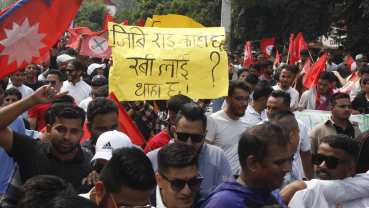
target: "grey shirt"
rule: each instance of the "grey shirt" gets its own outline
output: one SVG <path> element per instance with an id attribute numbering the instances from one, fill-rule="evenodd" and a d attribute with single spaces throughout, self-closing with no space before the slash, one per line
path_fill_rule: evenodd
<path id="1" fill-rule="evenodd" d="M 220 184 L 226 181 L 233 176 L 231 168 L 228 160 L 223 150 L 218 147 L 208 144 L 204 142 L 203 146 L 199 155 L 199 159 L 198 170 L 202 175 L 204 179 L 203 180 L 200 188 L 210 191 L 214 189 Z M 153 166 L 154 172 L 158 172 L 157 154 L 160 148 L 155 150 L 148 153 L 147 154 Z M 171 143 L 175 142 L 173 138 L 170 142 Z"/>

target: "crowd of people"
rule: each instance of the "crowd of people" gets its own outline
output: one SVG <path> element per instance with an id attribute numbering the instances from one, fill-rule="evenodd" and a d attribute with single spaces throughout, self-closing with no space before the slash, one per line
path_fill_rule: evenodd
<path id="1" fill-rule="evenodd" d="M 288 63 L 288 52 L 281 53 L 279 62 L 274 66 L 275 54 L 265 61 L 265 53 L 252 51 L 253 64 L 243 67 L 243 50 L 228 52 L 229 76 L 229 87 L 227 96 L 210 100 L 193 99 L 181 94 L 173 96 L 167 101 L 132 101 L 118 103 L 108 98 L 109 92 L 108 82 L 110 67 L 115 63 L 100 58 L 79 56 L 77 51 L 55 45 L 50 52 L 50 60 L 39 65 L 33 63 L 0 81 L 0 136 L 0 207 L 52 207 L 98 207 L 107 208 L 130 207 L 186 208 L 239 207 L 351 207 L 369 207 L 369 177 L 368 144 L 369 130 L 362 131 L 356 121 L 350 121 L 351 114 L 369 114 L 369 67 L 366 54 L 355 55 L 355 64 L 348 66 L 347 62 L 352 55 L 340 47 L 336 55 L 333 50 L 321 50 L 316 58 L 328 53 L 326 67 L 318 76 L 317 86 L 311 89 L 303 84 L 304 73 L 297 76 L 308 59 L 315 59 L 315 55 L 304 49 L 300 51 L 301 60 L 293 64 Z M 144 146 L 136 146 L 126 134 L 120 132 L 119 105 L 123 106 L 147 142 Z M 330 111 L 331 115 L 315 126 L 309 134 L 305 123 L 295 117 L 294 111 L 303 111 L 304 109 Z M 358 78 L 353 88 L 348 94 L 338 91 L 355 74 Z M 91 137 L 81 143 L 84 132 L 85 124 Z"/>

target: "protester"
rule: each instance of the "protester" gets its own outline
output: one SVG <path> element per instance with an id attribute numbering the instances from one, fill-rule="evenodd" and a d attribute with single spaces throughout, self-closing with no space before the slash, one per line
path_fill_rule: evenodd
<path id="1" fill-rule="evenodd" d="M 198 167 L 199 172 L 206 176 L 200 187 L 206 191 L 211 191 L 218 185 L 222 183 L 232 176 L 232 171 L 227 158 L 223 150 L 216 146 L 210 145 L 205 142 L 206 133 L 206 127 L 207 119 L 201 107 L 193 103 L 188 103 L 178 112 L 175 123 L 171 128 L 174 134 L 174 138 L 169 143 L 184 143 L 194 148 L 199 157 L 199 164 L 203 164 Z M 148 153 L 147 155 L 152 163 L 155 173 L 158 169 L 157 156 L 159 149 L 153 151 Z"/>
<path id="2" fill-rule="evenodd" d="M 298 77 L 296 82 L 295 84 L 295 88 L 299 93 L 299 101 L 301 98 L 301 96 L 304 92 L 310 90 L 304 86 L 303 83 L 303 78 L 305 75 L 305 73 L 301 73 Z"/>
<path id="3" fill-rule="evenodd" d="M 283 67 L 282 68 L 279 78 L 280 82 L 277 85 L 273 86 L 273 89 L 276 90 L 281 90 L 289 92 L 291 97 L 291 101 L 290 105 L 291 107 L 291 111 L 293 111 L 297 108 L 299 99 L 299 96 L 298 91 L 289 86 L 294 82 L 294 74 L 292 66 L 287 65 Z"/>
<path id="4" fill-rule="evenodd" d="M 250 97 L 252 100 L 252 96 L 255 88 L 259 83 L 258 77 L 257 74 L 253 73 L 249 73 L 251 74 L 248 74 L 245 80 L 245 82 L 249 85 L 251 89 L 250 90 Z"/>
<path id="5" fill-rule="evenodd" d="M 361 82 L 364 78 L 369 77 L 369 65 L 368 65 L 364 64 L 366 65 L 361 65 L 355 73 L 356 73 L 357 77 L 356 82 L 353 88 L 349 93 L 351 101 L 353 101 L 358 93 L 359 95 L 361 90 L 362 84 L 362 82 Z M 348 80 L 350 78 L 349 76 Z"/>
<path id="6" fill-rule="evenodd" d="M 83 195 L 83 197 L 88 198 L 100 207 L 105 208 L 128 206 L 140 206 L 144 207 L 149 204 L 150 193 L 155 185 L 155 176 L 149 160 L 142 151 L 135 147 L 126 147 L 122 148 L 119 148 L 113 151 L 111 159 L 105 164 L 101 172 L 99 180 L 92 191 L 87 196 Z"/>
<path id="7" fill-rule="evenodd" d="M 351 73 L 351 65 L 349 70 L 349 67 L 348 69 L 347 63 L 349 60 L 350 57 L 351 59 L 351 54 L 347 52 L 347 53 L 344 54 L 343 58 L 343 62 L 337 62 L 335 63 L 339 65 L 337 66 L 336 71 L 338 71 L 340 73 L 341 77 L 343 77 L 345 80 Z"/>
<path id="8" fill-rule="evenodd" d="M 81 81 L 81 77 L 80 77 L 82 73 L 83 67 L 82 63 L 76 60 L 71 60 L 68 64 L 67 68 L 65 69 L 67 77 L 67 81 L 63 81 L 63 86 L 61 87 L 60 92 L 64 92 L 66 91 L 70 92 L 68 94 L 72 96 L 75 100 L 78 106 L 82 100 L 83 100 L 89 97 L 91 93 L 91 87 L 82 80 Z"/>
<path id="9" fill-rule="evenodd" d="M 166 207 L 171 208 L 184 207 L 182 208 L 200 207 L 204 199 L 203 199 L 198 191 L 203 179 L 202 175 L 198 171 L 198 157 L 193 148 L 185 144 L 177 143 L 173 143 L 165 146 L 159 150 L 157 159 L 158 167 L 158 173 L 155 174 L 157 185 L 156 190 L 150 198 L 153 206 L 159 208 L 164 208 Z"/>
<path id="10" fill-rule="evenodd" d="M 253 73 L 257 74 L 259 78 L 261 71 L 261 65 L 259 64 L 250 64 L 249 67 L 250 72 Z"/>
<path id="11" fill-rule="evenodd" d="M 38 66 L 34 63 L 30 63 L 25 69 L 25 79 L 23 83 L 26 86 L 30 88 L 34 91 L 35 91 L 40 87 L 44 85 L 44 83 L 37 80 L 35 79 L 39 76 L 37 76 L 37 72 L 40 70 Z"/>
<path id="12" fill-rule="evenodd" d="M 251 126 L 255 126 L 256 125 L 267 118 L 266 110 L 267 106 L 267 101 L 269 97 L 273 90 L 269 85 L 257 85 L 253 93 L 253 101 L 252 99 L 250 106 L 249 104 L 247 108 L 244 117 L 245 118 L 250 121 Z"/>
<path id="13" fill-rule="evenodd" d="M 11 174 L 15 164 L 13 158 L 8 156 L 8 155 L 5 150 L 1 147 L 0 148 L 0 159 L 1 163 L 0 168 L 1 166 L 0 177 L 0 202 L 4 194 Z M 21 134 L 25 134 L 25 129 L 23 120 L 21 116 L 18 116 L 8 127 L 14 131 L 19 133 Z M 0 80 L 0 105 L 1 107 L 4 100 L 4 92 L 8 83 L 4 80 Z"/>
<path id="14" fill-rule="evenodd" d="M 242 68 L 238 70 L 237 75 L 238 76 L 237 80 L 245 81 L 246 78 L 250 72 L 249 71 L 247 68 Z"/>
<path id="15" fill-rule="evenodd" d="M 20 188 L 20 195 L 19 200 L 16 207 L 23 208 L 33 208 L 46 207 L 49 202 L 56 197 L 61 196 L 76 194 L 76 192 L 71 184 L 56 176 L 46 175 L 39 175 L 31 178 L 26 181 Z"/>
<path id="16" fill-rule="evenodd" d="M 98 208 L 98 207 L 95 203 L 90 200 L 86 199 L 82 197 L 71 195 L 66 195 L 64 196 L 59 196 L 50 201 L 47 205 L 48 208 L 66 208 L 64 207 L 73 208 Z"/>
<path id="17" fill-rule="evenodd" d="M 297 182 L 290 185 L 290 187 L 286 188 L 285 193 L 280 192 L 282 196 L 291 195 L 297 190 L 306 189 L 298 194 L 295 194 L 294 199 L 290 202 L 289 206 L 293 207 L 306 207 L 305 204 L 309 204 L 309 207 L 367 207 L 369 204 L 369 195 L 367 191 L 365 192 L 368 186 L 368 180 L 361 180 L 362 177 L 367 178 L 366 174 L 363 176 L 351 178 L 351 177 L 355 170 L 355 162 L 354 162 L 358 152 L 357 143 L 350 138 L 344 135 L 331 135 L 326 137 L 322 138 L 322 142 L 319 147 L 317 154 L 314 154 L 312 162 L 315 164 L 317 177 L 320 180 L 314 180 L 306 182 Z M 283 199 L 288 201 L 288 196 Z M 325 182 L 324 180 L 330 180 L 329 182 Z M 301 194 L 304 194 L 303 199 Z"/>
<path id="18" fill-rule="evenodd" d="M 49 104 L 36 105 L 30 108 L 28 118 L 28 120 L 30 124 L 30 130 L 36 130 L 36 126 L 38 126 L 38 131 L 41 131 L 45 126 L 45 121 L 44 117 L 46 110 L 50 108 L 52 104 L 48 103 Z M 63 80 L 61 72 L 57 70 L 53 69 L 52 69 L 50 70 L 49 70 L 48 74 L 44 82 L 46 84 L 44 85 L 49 85 L 53 87 L 57 92 L 60 92 L 60 90 L 63 84 L 62 80 Z"/>
<path id="19" fill-rule="evenodd" d="M 326 71 L 322 71 L 319 75 L 317 86 L 314 88 L 304 92 L 302 95 L 298 105 L 298 110 L 306 109 L 315 110 L 328 111 L 329 109 L 329 100 L 335 92 L 337 91 L 332 88 L 332 82 L 334 81 L 331 73 Z"/>
<path id="20" fill-rule="evenodd" d="M 326 136 L 330 135 L 343 134 L 350 137 L 350 138 L 355 139 L 361 132 L 361 131 L 357 122 L 349 120 L 352 110 L 352 106 L 349 95 L 342 93 L 335 93 L 330 99 L 330 105 L 331 117 L 326 118 L 325 120 L 314 127 L 309 136 L 310 141 L 311 145 L 311 152 L 316 154 L 319 144 L 321 143 L 320 139 Z"/>
<path id="21" fill-rule="evenodd" d="M 365 131 L 356 138 L 355 140 L 358 144 L 359 150 L 356 162 L 356 173 L 366 173 L 369 169 L 369 161 L 368 163 L 369 155 L 368 157 L 369 149 L 369 130 Z"/>
<path id="22" fill-rule="evenodd" d="M 7 106 L 16 102 L 20 100 L 21 100 L 22 95 L 18 89 L 14 88 L 9 88 L 11 89 L 7 89 L 4 94 L 3 105 L 6 106 Z M 24 125 L 25 129 L 30 129 L 30 124 L 27 119 L 22 118 Z"/>
<path id="23" fill-rule="evenodd" d="M 101 87 L 108 84 L 108 80 L 105 78 L 96 78 L 95 80 L 93 79 L 99 75 L 96 75 L 92 80 L 90 85 L 91 87 L 91 93 L 90 97 L 86 98 L 87 99 L 82 100 L 78 106 L 81 108 L 83 108 L 87 113 L 87 108 L 89 103 L 94 99 L 96 98 L 96 94 L 97 92 L 100 88 Z"/>
<path id="24" fill-rule="evenodd" d="M 287 185 L 295 181 L 300 180 L 301 182 L 302 178 L 300 172 L 297 166 L 292 162 L 294 159 L 294 155 L 297 151 L 299 144 L 299 132 L 298 123 L 296 119 L 294 114 L 287 110 L 283 110 L 277 112 L 273 114 L 269 117 L 269 122 L 277 126 L 278 126 L 289 134 L 289 137 L 287 145 L 288 147 L 288 151 L 290 155 L 291 165 L 291 171 L 287 173 L 285 177 L 284 178 L 283 184 L 281 188 L 277 189 L 278 192 L 282 189 Z"/>
<path id="25" fill-rule="evenodd" d="M 274 72 L 273 66 L 273 62 L 268 60 L 261 62 L 261 66 L 262 66 L 263 73 L 259 78 L 259 83 L 262 84 L 266 84 L 272 86 L 276 85 L 275 84 L 274 80 L 272 76 Z"/>
<path id="26" fill-rule="evenodd" d="M 81 147 L 88 152 L 93 155 L 95 155 L 96 143 L 100 135 L 107 131 L 120 130 L 119 122 L 118 118 L 119 118 L 118 104 L 112 100 L 107 98 L 99 97 L 89 103 L 87 110 L 87 121 L 86 125 L 88 130 L 91 135 L 90 139 L 86 140 L 81 143 Z"/>
<path id="27" fill-rule="evenodd" d="M 264 60 L 265 62 L 265 53 L 263 52 L 259 52 L 258 55 L 257 59 L 257 63 L 260 65 Z"/>
<path id="28" fill-rule="evenodd" d="M 357 111 L 361 114 L 369 114 L 369 76 L 362 79 L 362 90 L 365 92 L 363 93 L 358 94 L 352 102 L 352 109 Z"/>
<path id="29" fill-rule="evenodd" d="M 253 60 L 252 63 L 257 63 L 258 57 L 258 53 L 256 51 L 252 51 Z"/>
<path id="30" fill-rule="evenodd" d="M 208 197 L 202 206 L 203 208 L 210 207 L 214 208 L 217 207 L 221 208 L 228 207 L 260 207 L 263 205 L 271 205 L 276 204 L 284 205 L 279 195 L 274 190 L 281 187 L 286 173 L 291 170 L 290 157 L 287 147 L 287 143 L 289 136 L 279 127 L 267 122 L 261 125 L 258 125 L 244 132 L 241 136 L 238 147 L 238 151 L 241 167 L 241 172 L 238 180 L 230 179 L 226 182 L 218 186 Z"/>
<path id="31" fill-rule="evenodd" d="M 303 66 L 304 66 L 306 61 L 307 61 L 310 56 L 309 55 L 309 51 L 307 49 L 303 49 L 299 52 L 300 54 L 300 60 L 295 63 L 296 67 L 297 65 L 300 70 Z"/>
<path id="32" fill-rule="evenodd" d="M 250 86 L 244 82 L 240 81 L 230 81 L 228 92 L 228 96 L 226 97 L 226 101 L 227 105 L 226 109 L 219 111 L 209 116 L 207 120 L 207 127 L 206 142 L 213 145 L 220 147 L 225 153 L 231 165 L 232 171 L 234 175 L 239 167 L 237 151 L 238 142 L 240 134 L 246 130 L 251 127 L 250 122 L 243 117 L 245 113 L 248 103 L 250 92 Z"/>
<path id="33" fill-rule="evenodd" d="M 334 62 L 333 64 L 334 56 L 333 51 L 331 50 L 327 52 L 327 64 L 329 68 L 330 73 L 331 72 L 336 71 L 337 67 L 337 66 Z"/>
<path id="34" fill-rule="evenodd" d="M 20 70 L 11 74 L 10 77 L 11 83 L 8 84 L 7 89 L 14 88 L 19 90 L 22 94 L 22 99 L 26 98 L 34 92 L 32 89 L 24 85 L 23 86 L 24 78 L 25 74 L 24 73 L 25 70 L 23 69 L 21 70 Z M 21 114 L 22 118 L 27 119 L 28 117 L 28 108 L 26 111 Z"/>
<path id="35" fill-rule="evenodd" d="M 313 168 L 311 161 L 311 155 L 309 138 L 308 138 L 306 126 L 301 120 L 297 119 L 299 131 L 299 135 L 300 141 L 296 153 L 293 154 L 294 158 L 293 162 L 295 164 L 303 178 L 311 179 L 314 177 Z M 278 111 L 285 110 L 290 110 L 289 104 L 291 99 L 289 93 L 284 91 L 273 91 L 267 102 L 267 114 L 269 118 L 273 114 Z"/>

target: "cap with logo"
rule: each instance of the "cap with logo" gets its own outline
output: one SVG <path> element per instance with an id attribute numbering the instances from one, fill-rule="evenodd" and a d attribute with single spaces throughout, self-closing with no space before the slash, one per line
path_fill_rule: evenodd
<path id="1" fill-rule="evenodd" d="M 109 160 L 112 156 L 112 151 L 115 149 L 125 147 L 131 147 L 133 146 L 131 141 L 129 137 L 125 134 L 121 132 L 115 130 L 113 131 L 109 131 L 102 134 L 100 136 L 97 141 L 96 146 L 96 152 L 94 156 L 91 161 L 92 164 L 96 159 L 102 159 Z"/>
<path id="2" fill-rule="evenodd" d="M 361 59 L 365 59 L 365 57 L 361 54 L 357 54 L 359 55 L 356 55 L 355 59 L 356 61 Z"/>
<path id="3" fill-rule="evenodd" d="M 103 64 L 98 64 L 94 63 L 92 64 L 88 67 L 87 74 L 90 75 L 91 75 L 94 70 L 98 68 L 106 69 L 104 68 L 106 68 L 106 64 L 105 63 Z"/>

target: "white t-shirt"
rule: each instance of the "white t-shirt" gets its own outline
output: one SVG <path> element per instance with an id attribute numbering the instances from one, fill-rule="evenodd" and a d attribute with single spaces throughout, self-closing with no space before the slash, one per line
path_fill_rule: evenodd
<path id="1" fill-rule="evenodd" d="M 299 95 L 298 91 L 293 88 L 290 87 L 288 90 L 283 90 L 284 91 L 289 92 L 291 97 L 291 99 L 290 106 L 294 108 L 297 108 L 298 105 Z M 271 87 L 275 90 L 282 90 L 278 85 L 274 85 L 276 86 Z"/>
<path id="2" fill-rule="evenodd" d="M 230 163 L 233 174 L 236 174 L 237 170 L 239 167 L 238 148 L 238 144 L 241 134 L 248 129 L 251 128 L 250 122 L 246 119 L 242 117 L 238 120 L 234 120 L 228 117 L 224 110 L 221 110 L 207 117 L 207 129 L 208 131 L 206 137 L 207 140 L 213 143 L 213 145 L 220 147 L 225 153 Z"/>
<path id="3" fill-rule="evenodd" d="M 293 161 L 301 175 L 302 179 L 303 178 L 305 177 L 301 159 L 300 155 L 300 151 L 304 152 L 309 151 L 311 147 L 310 144 L 309 140 L 306 126 L 301 120 L 297 119 L 299 130 L 300 130 L 299 134 L 299 138 L 300 138 L 297 150 L 295 154 L 294 155 L 294 161 Z"/>
<path id="4" fill-rule="evenodd" d="M 91 87 L 86 83 L 82 80 L 81 80 L 74 85 L 70 82 L 68 80 L 63 82 L 63 85 L 59 92 L 62 92 L 69 91 L 68 95 L 70 95 L 74 98 L 77 105 L 83 100 L 91 96 Z"/>
<path id="5" fill-rule="evenodd" d="M 261 111 L 261 115 L 252 108 L 249 104 L 246 110 L 244 118 L 246 118 L 250 123 L 252 127 L 256 125 L 267 118 L 266 109 L 264 109 Z"/>
<path id="6" fill-rule="evenodd" d="M 87 98 L 81 101 L 79 105 L 78 104 L 79 107 L 84 109 L 85 111 L 86 112 L 87 112 L 87 108 L 89 103 L 92 101 L 92 97 L 88 97 L 90 98 Z"/>

